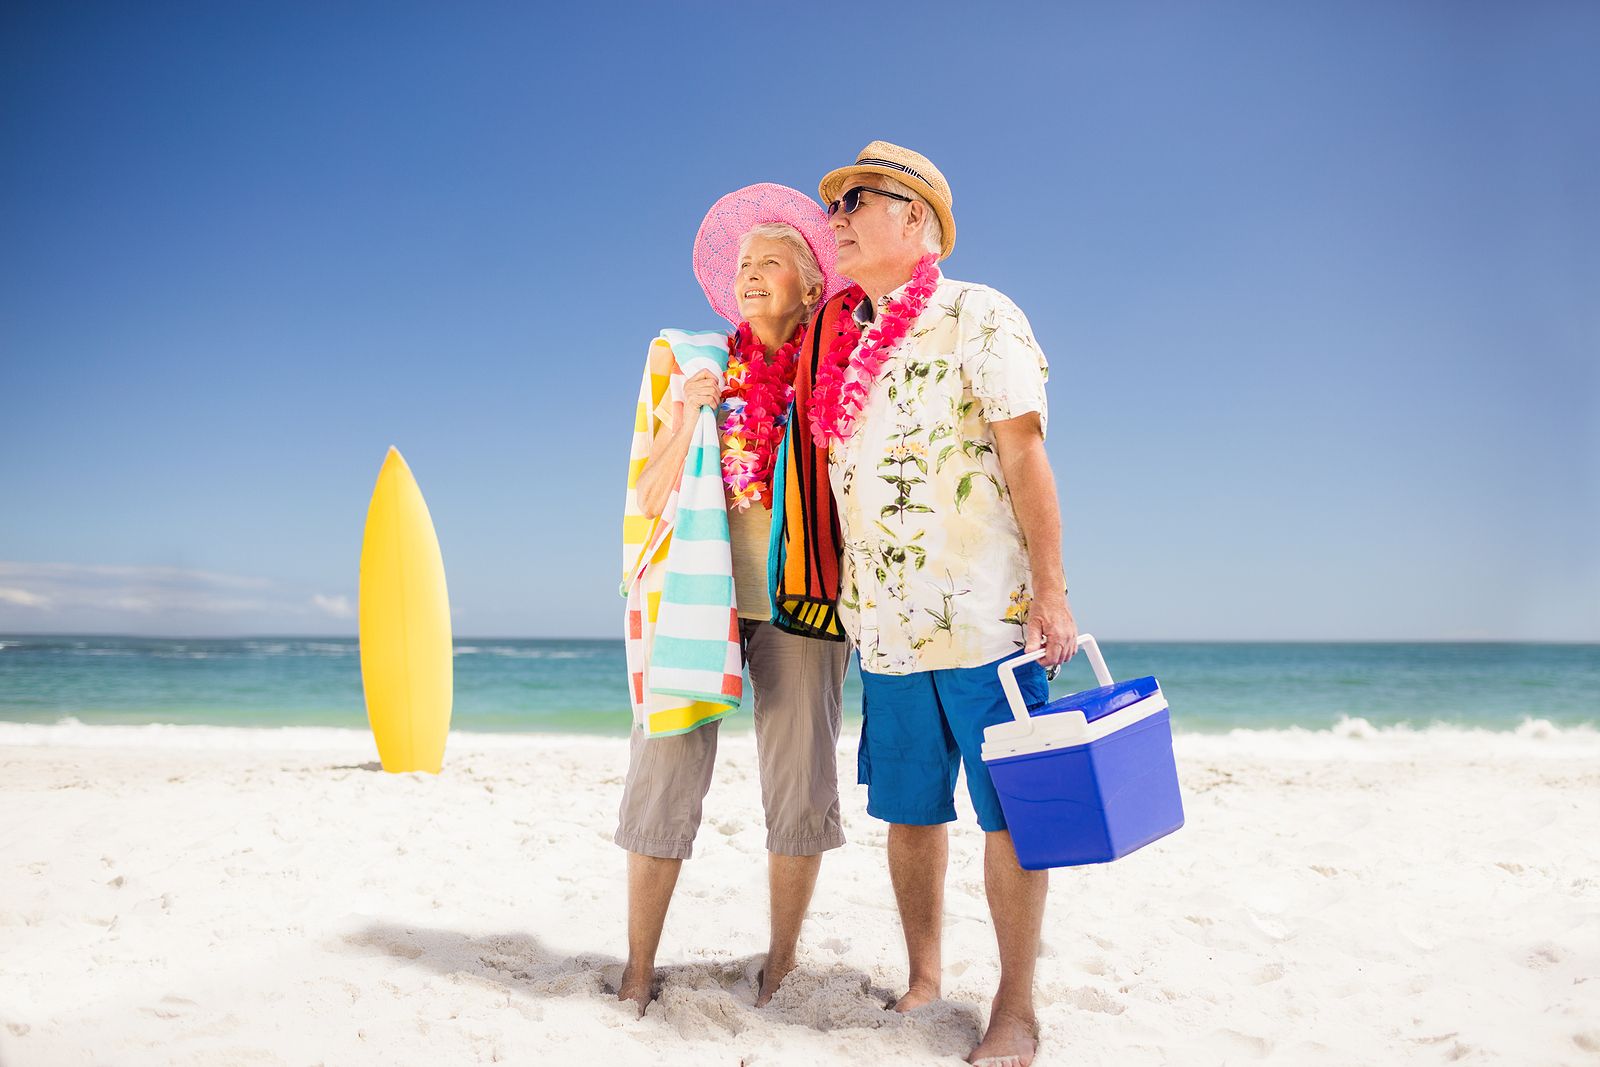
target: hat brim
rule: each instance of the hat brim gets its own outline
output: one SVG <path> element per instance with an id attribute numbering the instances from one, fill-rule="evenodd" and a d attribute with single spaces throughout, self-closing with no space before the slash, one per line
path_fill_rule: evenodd
<path id="1" fill-rule="evenodd" d="M 953 251 L 956 234 L 955 220 L 949 206 L 940 201 L 930 188 L 923 188 L 913 181 L 908 181 L 905 172 L 874 164 L 852 164 L 832 171 L 825 175 L 819 184 L 819 193 L 825 206 L 837 200 L 850 178 L 862 175 L 875 174 L 891 178 L 918 192 L 933 210 L 941 225 L 942 245 L 941 259 L 947 258 Z"/>

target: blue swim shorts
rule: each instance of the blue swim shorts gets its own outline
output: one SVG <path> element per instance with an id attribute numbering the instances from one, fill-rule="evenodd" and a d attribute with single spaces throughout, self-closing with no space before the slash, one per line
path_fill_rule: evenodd
<path id="1" fill-rule="evenodd" d="M 863 728 L 858 754 L 858 781 L 868 786 L 868 814 L 887 822 L 912 825 L 936 825 L 956 820 L 953 800 L 958 767 L 964 763 L 968 790 L 980 825 L 985 831 L 1006 830 L 1006 821 L 981 750 L 985 727 L 1013 719 L 996 668 L 1008 656 L 981 667 L 936 670 L 903 675 L 874 674 L 863 669 Z M 1032 661 L 1014 672 L 1024 701 L 1031 707 L 1048 700 L 1048 683 L 1042 666 Z"/>

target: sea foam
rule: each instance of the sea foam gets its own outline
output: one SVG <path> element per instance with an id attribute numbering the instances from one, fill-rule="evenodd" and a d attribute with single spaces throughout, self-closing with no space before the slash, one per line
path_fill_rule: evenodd
<path id="1" fill-rule="evenodd" d="M 1600 761 L 1600 731 L 1589 725 L 1562 727 L 1542 719 L 1526 718 L 1513 730 L 1494 731 L 1439 723 L 1422 729 L 1402 725 L 1378 727 L 1360 718 L 1345 718 L 1327 731 L 1293 727 L 1277 729 L 1235 729 L 1222 733 L 1175 733 L 1174 746 L 1180 760 L 1222 760 L 1242 756 L 1291 759 L 1399 760 L 1438 757 L 1487 759 L 1515 755 L 1555 759 Z M 372 735 L 364 729 L 313 726 L 251 727 L 186 724 L 87 724 L 68 716 L 52 724 L 0 722 L 0 745 L 103 747 L 143 749 L 298 751 L 372 751 Z M 626 738 L 544 732 L 479 732 L 457 729 L 450 734 L 450 752 L 539 748 L 558 738 L 563 743 L 621 746 Z M 739 744 L 753 740 L 748 733 L 729 732 L 723 742 Z M 852 735 L 840 741 L 840 753 L 852 756 L 857 743 Z"/>

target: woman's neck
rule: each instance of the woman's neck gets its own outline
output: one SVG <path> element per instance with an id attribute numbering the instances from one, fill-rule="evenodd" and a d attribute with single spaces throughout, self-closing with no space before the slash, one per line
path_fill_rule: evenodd
<path id="1" fill-rule="evenodd" d="M 769 354 L 776 353 L 778 349 L 792 338 L 801 321 L 799 312 L 782 318 L 759 317 L 750 319 L 750 325 L 755 336 L 763 345 Z"/>

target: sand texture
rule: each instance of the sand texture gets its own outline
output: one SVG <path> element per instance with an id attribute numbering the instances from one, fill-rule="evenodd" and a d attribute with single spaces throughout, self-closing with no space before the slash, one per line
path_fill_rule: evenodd
<path id="1" fill-rule="evenodd" d="M 998 972 L 981 879 L 981 838 L 963 796 L 950 847 L 943 1000 L 904 1017 L 883 1010 L 904 982 L 902 945 L 884 861 L 885 826 L 866 816 L 849 741 L 840 748 L 848 845 L 825 859 L 798 969 L 768 1009 L 751 1006 L 766 935 L 765 855 L 754 747 L 749 737 L 726 736 L 694 859 L 685 865 L 661 949 L 664 991 L 643 1020 L 609 995 L 624 956 L 624 853 L 610 841 L 627 758 L 625 742 L 584 738 L 454 736 L 442 776 L 382 774 L 367 736 L 345 731 L 0 726 L 0 1063 L 10 1067 L 85 1064 L 423 1064 L 504 1063 L 707 1064 L 958 1063 L 974 1046 Z M 1114 865 L 1053 872 L 1038 981 L 1043 1063 L 1600 1063 L 1600 741 L 1592 731 L 1378 733 L 1355 726 L 1332 735 L 1291 732 L 1179 737 L 1188 826 Z"/>

